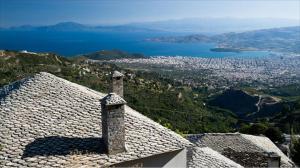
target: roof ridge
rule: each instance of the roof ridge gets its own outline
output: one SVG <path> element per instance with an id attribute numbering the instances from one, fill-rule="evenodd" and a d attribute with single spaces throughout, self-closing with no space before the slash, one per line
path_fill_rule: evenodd
<path id="1" fill-rule="evenodd" d="M 5 85 L 1 87 L 0 88 L 1 91 L 3 88 L 10 87 L 13 85 L 26 82 L 26 81 L 34 78 L 40 75 L 49 75 L 56 76 L 47 72 L 40 72 L 35 74 L 34 74 L 23 78 L 10 83 Z"/>
<path id="2" fill-rule="evenodd" d="M 100 92 L 98 92 L 82 85 L 80 85 L 62 78 L 50 73 L 46 72 L 40 72 L 35 74 L 24 78 L 13 82 L 3 86 L 4 87 L 0 87 L 0 100 L 8 95 L 13 91 L 18 89 L 21 88 L 22 85 L 27 83 L 29 81 L 46 77 L 50 78 L 64 82 L 64 83 L 75 87 L 80 90 L 84 92 L 88 92 L 98 96 L 104 96 L 104 94 Z"/>
<path id="3" fill-rule="evenodd" d="M 15 81 L 1 87 L 0 88 L 0 100 L 8 95 L 13 91 L 21 87 L 23 83 L 24 84 L 27 81 L 35 77 L 33 76 L 28 76 L 30 77 L 26 77 L 22 79 Z"/>
<path id="4" fill-rule="evenodd" d="M 65 83 L 66 84 L 73 86 L 80 90 L 80 91 L 87 92 L 91 93 L 97 96 L 105 96 L 105 93 L 99 92 L 94 90 L 82 85 L 69 81 L 63 78 L 57 76 L 53 74 L 46 72 L 41 72 L 37 74 L 41 74 L 46 75 L 52 78 L 56 78 L 54 79 L 59 80 Z"/>
<path id="5" fill-rule="evenodd" d="M 242 135 L 242 134 L 238 132 L 233 132 L 235 133 L 205 133 L 193 134 L 189 134 L 186 136 L 196 136 L 211 135 L 221 136 L 224 135 Z"/>

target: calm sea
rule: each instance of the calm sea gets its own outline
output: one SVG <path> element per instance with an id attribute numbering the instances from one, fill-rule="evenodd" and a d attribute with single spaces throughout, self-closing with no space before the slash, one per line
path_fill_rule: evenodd
<path id="1" fill-rule="evenodd" d="M 178 56 L 205 57 L 262 57 L 267 56 L 271 53 L 263 51 L 251 51 L 237 53 L 227 52 L 213 52 L 209 49 L 215 47 L 215 44 L 195 43 L 172 43 L 150 42 L 144 40 L 153 37 L 182 35 L 184 34 L 172 33 L 124 33 L 102 32 L 49 32 L 27 31 L 0 31 L 0 49 L 19 50 L 24 50 L 36 52 L 53 52 L 65 56 L 73 56 L 81 54 L 95 52 L 95 51 L 117 49 L 127 51 L 127 52 L 142 53 L 148 56 Z"/>

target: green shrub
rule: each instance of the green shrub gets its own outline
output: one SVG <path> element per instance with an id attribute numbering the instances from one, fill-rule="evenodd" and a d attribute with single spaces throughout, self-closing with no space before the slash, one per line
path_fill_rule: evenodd
<path id="1" fill-rule="evenodd" d="M 295 140 L 293 142 L 293 146 L 291 152 L 292 160 L 298 165 L 300 165 L 300 139 Z"/>
<path id="2" fill-rule="evenodd" d="M 267 129 L 264 134 L 271 140 L 274 142 L 281 143 L 284 141 L 284 138 L 281 131 L 280 132 L 279 128 L 275 127 L 271 127 Z"/>

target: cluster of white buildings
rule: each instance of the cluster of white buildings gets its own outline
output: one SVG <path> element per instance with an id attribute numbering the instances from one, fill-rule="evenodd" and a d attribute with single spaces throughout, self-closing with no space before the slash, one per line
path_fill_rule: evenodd
<path id="1" fill-rule="evenodd" d="M 209 79 L 214 80 L 219 79 L 232 81 L 230 82 L 240 81 L 251 82 L 256 81 L 266 83 L 273 85 L 284 85 L 299 82 L 300 78 L 300 57 L 286 58 L 248 58 L 244 59 L 240 58 L 207 58 L 179 57 L 181 56 L 173 57 L 160 56 L 158 57 L 152 57 L 148 59 L 127 59 L 113 60 L 114 63 L 128 64 L 132 66 L 144 66 L 160 68 L 169 68 L 177 70 L 190 70 L 196 73 L 193 75 L 201 75 L 205 78 L 209 77 Z"/>

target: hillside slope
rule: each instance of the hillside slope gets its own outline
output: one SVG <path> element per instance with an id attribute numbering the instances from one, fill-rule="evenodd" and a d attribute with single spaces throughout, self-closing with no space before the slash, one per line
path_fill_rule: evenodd
<path id="1" fill-rule="evenodd" d="M 119 50 L 103 50 L 95 52 L 92 53 L 80 55 L 82 56 L 89 59 L 98 60 L 111 60 L 116 59 L 133 58 L 145 58 L 147 57 L 142 54 L 136 53 L 129 53 Z"/>
<path id="2" fill-rule="evenodd" d="M 216 106 L 222 108 L 227 109 L 233 112 L 241 118 L 246 119 L 266 118 L 271 118 L 275 116 L 281 112 L 285 103 L 281 101 L 270 96 L 252 95 L 242 90 L 234 89 L 228 89 L 222 93 L 213 97 L 208 101 L 209 105 Z"/>

